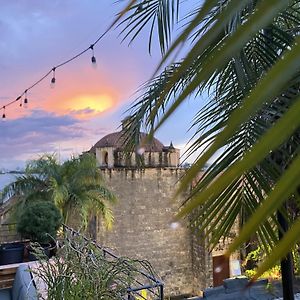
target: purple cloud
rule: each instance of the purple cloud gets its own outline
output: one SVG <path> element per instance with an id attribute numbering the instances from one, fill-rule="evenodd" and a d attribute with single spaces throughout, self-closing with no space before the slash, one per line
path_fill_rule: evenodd
<path id="1" fill-rule="evenodd" d="M 65 142 L 83 138 L 88 134 L 87 129 L 81 126 L 79 121 L 69 116 L 57 116 L 54 114 L 39 110 L 35 110 L 28 116 L 14 120 L 8 120 L 0 124 L 0 134 L 1 138 L 0 151 L 1 155 L 0 162 L 0 167 L 9 159 L 17 159 L 21 156 L 23 157 L 31 153 L 53 152 L 57 150 L 57 144 L 61 142 Z"/>

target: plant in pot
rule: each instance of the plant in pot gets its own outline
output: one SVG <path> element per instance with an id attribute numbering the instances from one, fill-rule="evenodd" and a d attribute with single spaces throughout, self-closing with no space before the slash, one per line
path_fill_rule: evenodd
<path id="1" fill-rule="evenodd" d="M 49 255 L 51 246 L 51 242 L 55 240 L 57 231 L 61 225 L 62 221 L 62 217 L 60 212 L 53 202 L 49 201 L 34 201 L 34 202 L 27 204 L 23 211 L 20 215 L 17 224 L 17 230 L 21 235 L 22 237 L 30 239 L 31 242 L 37 243 L 43 247 L 46 255 Z M 32 251 L 32 247 L 30 246 L 26 248 L 28 248 L 29 252 L 29 259 L 34 260 L 36 259 Z"/>

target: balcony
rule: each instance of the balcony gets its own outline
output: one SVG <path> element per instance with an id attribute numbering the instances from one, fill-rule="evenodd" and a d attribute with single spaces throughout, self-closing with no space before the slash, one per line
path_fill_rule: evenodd
<path id="1" fill-rule="evenodd" d="M 96 283 L 95 289 L 101 288 L 116 292 L 117 297 L 113 299 L 141 300 L 143 299 L 162 300 L 164 295 L 164 287 L 162 282 L 156 276 L 150 264 L 146 261 L 137 260 L 116 256 L 110 250 L 99 245 L 68 226 L 64 225 L 56 242 L 57 248 L 52 251 L 51 255 L 55 255 L 50 258 L 45 257 L 43 251 L 35 255 L 40 259 L 34 262 L 29 261 L 28 253 L 25 246 L 23 262 L 15 264 L 7 264 L 0 266 L 0 293 L 9 290 L 13 289 L 16 284 L 14 279 L 20 276 L 28 276 L 29 272 L 21 273 L 21 270 L 31 270 L 32 278 L 24 290 L 28 290 L 32 284 L 38 293 L 48 294 L 50 287 L 52 292 L 58 292 L 58 285 L 64 282 L 58 279 L 66 278 L 68 273 L 73 281 L 72 289 L 76 289 L 76 285 L 82 274 L 78 270 L 84 266 L 87 268 L 81 270 L 87 277 L 94 272 L 99 278 L 99 285 Z M 15 224 L 2 224 L 0 228 L 0 240 L 2 245 L 18 241 L 25 245 L 29 245 L 29 240 L 23 240 L 14 232 Z M 76 266 L 76 256 L 79 262 L 85 262 Z M 48 299 L 54 299 L 52 295 L 48 295 Z M 69 270 L 74 263 L 74 270 Z M 45 290 L 45 283 L 49 288 Z M 69 281 L 64 281 L 65 286 Z M 111 281 L 107 281 L 110 275 Z M 108 271 L 106 273 L 102 272 L 104 270 Z M 89 283 L 87 279 L 84 283 Z M 93 279 L 90 283 L 94 284 Z M 77 273 L 73 273 L 75 269 Z"/>

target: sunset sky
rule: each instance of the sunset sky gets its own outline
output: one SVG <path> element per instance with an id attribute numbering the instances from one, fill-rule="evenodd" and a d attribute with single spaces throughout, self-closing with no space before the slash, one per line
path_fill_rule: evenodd
<path id="1" fill-rule="evenodd" d="M 57 70 L 55 88 L 50 88 L 51 76 L 28 93 L 29 107 L 26 109 L 15 104 L 6 109 L 6 121 L 0 123 L 1 142 L 0 147 L 0 168 L 9 168 L 22 167 L 26 160 L 36 158 L 43 153 L 59 153 L 63 159 L 87 150 L 106 134 L 117 130 L 121 120 L 126 116 L 126 110 L 135 98 L 134 94 L 140 85 L 150 78 L 160 59 L 160 53 L 157 47 L 150 57 L 148 53 L 148 35 L 145 31 L 130 47 L 118 37 L 119 29 L 108 33 L 106 37 L 95 46 L 95 54 L 97 61 L 97 68 L 93 68 L 91 62 L 92 51 L 87 53 L 71 63 Z M 122 6 L 110 0 L 54 0 L 50 1 L 22 0 L 1 1 L 0 20 L 0 106 L 14 99 L 33 83 L 40 78 L 54 66 L 78 53 L 95 41 L 113 20 Z M 202 102 L 191 99 L 156 135 L 166 145 L 172 140 L 175 146 L 182 148 L 191 136 L 187 133 L 195 108 L 199 108 Z"/>

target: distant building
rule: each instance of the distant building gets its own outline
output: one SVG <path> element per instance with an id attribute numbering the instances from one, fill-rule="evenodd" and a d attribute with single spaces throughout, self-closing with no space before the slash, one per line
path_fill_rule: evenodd
<path id="1" fill-rule="evenodd" d="M 96 155 L 97 162 L 103 173 L 108 186 L 117 196 L 118 202 L 113 208 L 115 222 L 112 231 L 105 231 L 101 220 L 93 219 L 90 228 L 92 236 L 102 245 L 110 247 L 119 255 L 148 260 L 164 282 L 166 295 L 187 295 L 196 294 L 200 291 L 225 277 L 229 276 L 229 260 L 225 261 L 228 269 L 225 275 L 217 269 L 213 273 L 213 263 L 220 263 L 224 257 L 221 243 L 214 259 L 206 249 L 203 235 L 193 233 L 192 229 L 188 225 L 189 219 L 183 220 L 181 224 L 172 224 L 174 216 L 185 198 L 185 194 L 173 200 L 174 194 L 182 177 L 187 169 L 179 167 L 180 150 L 174 147 L 172 143 L 168 146 L 164 146 L 160 141 L 155 138 L 149 143 L 144 145 L 129 157 L 124 154 L 124 140 L 123 130 L 106 135 L 102 138 L 88 151 Z M 142 132 L 139 137 L 143 139 L 147 136 Z M 142 166 L 137 163 L 138 159 L 142 161 Z"/>
<path id="2" fill-rule="evenodd" d="M 96 155 L 97 162 L 100 168 L 134 168 L 139 165 L 145 168 L 154 167 L 173 167 L 177 168 L 179 166 L 180 150 L 175 148 L 171 141 L 170 146 L 164 146 L 160 141 L 155 138 L 150 143 L 146 143 L 139 149 L 130 155 L 126 155 L 124 147 L 124 142 L 125 138 L 124 133 L 124 128 L 125 124 L 123 123 L 122 130 L 117 132 L 111 133 L 101 139 L 88 151 Z M 144 142 L 148 136 L 144 133 L 140 133 L 140 140 Z"/>

